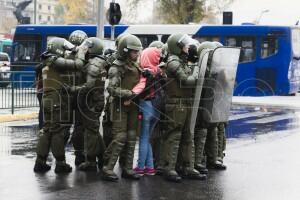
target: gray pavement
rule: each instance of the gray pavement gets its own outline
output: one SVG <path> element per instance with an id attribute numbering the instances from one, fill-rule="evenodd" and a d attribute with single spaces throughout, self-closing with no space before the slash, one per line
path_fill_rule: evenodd
<path id="1" fill-rule="evenodd" d="M 300 161 L 299 156 L 300 150 L 300 135 L 299 110 L 292 110 L 276 108 L 234 106 L 232 110 L 232 114 L 227 129 L 228 142 L 225 161 L 228 167 L 227 171 L 209 171 L 208 181 L 197 181 L 185 180 L 180 184 L 167 182 L 159 176 L 144 177 L 138 182 L 122 180 L 118 183 L 109 183 L 101 180 L 99 173 L 84 173 L 73 168 L 73 172 L 68 175 L 56 175 L 53 171 L 55 165 L 51 158 L 49 160 L 52 165 L 52 170 L 43 175 L 35 174 L 32 169 L 34 164 L 34 151 L 36 143 L 37 127 L 37 120 L 22 122 L 12 122 L 0 124 L 0 195 L 1 199 L 128 199 L 180 199 L 243 200 L 300 200 Z M 67 152 L 68 163 L 73 164 L 74 157 L 72 147 L 68 145 Z M 118 165 L 115 169 L 119 174 Z"/>

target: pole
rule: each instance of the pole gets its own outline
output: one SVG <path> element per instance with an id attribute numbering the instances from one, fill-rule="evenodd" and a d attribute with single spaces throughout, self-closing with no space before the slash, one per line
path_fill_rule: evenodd
<path id="1" fill-rule="evenodd" d="M 114 40 L 115 32 L 114 25 L 111 25 L 111 40 Z M 115 0 L 112 0 L 112 3 L 115 3 Z"/>
<path id="2" fill-rule="evenodd" d="M 98 0 L 98 6 L 97 23 L 97 37 L 102 38 L 100 39 L 104 39 L 104 0 Z"/>
<path id="3" fill-rule="evenodd" d="M 14 94 L 15 96 L 14 91 L 15 93 L 14 89 L 15 85 L 14 79 L 15 81 L 15 76 L 14 78 L 15 73 L 10 74 L 12 75 L 11 84 L 11 96 L 12 94 L 11 99 L 11 114 L 14 114 L 14 102 L 15 100 L 14 99 Z"/>
<path id="4" fill-rule="evenodd" d="M 111 25 L 111 40 L 114 40 L 115 36 L 115 29 L 114 25 Z"/>
<path id="5" fill-rule="evenodd" d="M 34 24 L 37 24 L 37 0 L 34 0 Z"/>

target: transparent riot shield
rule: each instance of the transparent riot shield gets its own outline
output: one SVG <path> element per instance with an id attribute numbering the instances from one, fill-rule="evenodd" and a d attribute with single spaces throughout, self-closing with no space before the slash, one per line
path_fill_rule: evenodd
<path id="1" fill-rule="evenodd" d="M 210 69 L 209 73 L 205 80 L 204 86 L 205 90 L 201 100 L 201 106 L 203 110 L 202 114 L 202 118 L 205 122 L 210 123 L 215 123 L 224 122 L 228 121 L 233 93 L 236 75 L 240 52 L 240 48 L 224 47 L 219 47 L 214 50 L 212 54 Z"/>
<path id="2" fill-rule="evenodd" d="M 209 49 L 203 49 L 199 57 L 198 68 L 199 66 L 198 77 L 195 88 L 195 94 L 193 102 L 191 115 L 190 128 L 190 132 L 194 134 L 194 130 L 197 118 L 200 100 L 202 92 L 202 89 L 204 81 L 206 71 L 208 62 L 209 54 L 210 51 L 213 51 Z"/>

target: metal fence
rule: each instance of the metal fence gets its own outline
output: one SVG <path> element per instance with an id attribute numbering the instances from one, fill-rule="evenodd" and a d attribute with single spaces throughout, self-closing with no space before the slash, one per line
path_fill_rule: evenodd
<path id="1" fill-rule="evenodd" d="M 8 71 L 10 72 L 0 72 L 0 109 L 10 109 L 13 115 L 16 108 L 23 108 L 38 107 L 38 101 L 36 97 L 36 90 L 35 86 L 34 81 L 35 72 Z"/>

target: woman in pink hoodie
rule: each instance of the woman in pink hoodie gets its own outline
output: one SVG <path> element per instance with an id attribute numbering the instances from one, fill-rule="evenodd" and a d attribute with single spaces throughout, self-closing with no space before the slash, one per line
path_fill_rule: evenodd
<path id="1" fill-rule="evenodd" d="M 132 91 L 136 94 L 140 94 L 141 97 L 140 102 L 140 110 L 143 115 L 142 124 L 139 142 L 139 151 L 138 164 L 135 171 L 141 175 L 147 174 L 148 175 L 154 175 L 155 171 L 153 161 L 153 157 L 152 148 L 149 140 L 153 129 L 156 123 L 159 119 L 159 111 L 153 106 L 152 101 L 155 97 L 155 90 L 153 84 L 157 75 L 160 74 L 159 64 L 161 51 L 153 46 L 142 51 L 140 58 L 140 66 L 143 70 L 143 78 L 142 76 L 139 83 L 134 87 Z"/>

